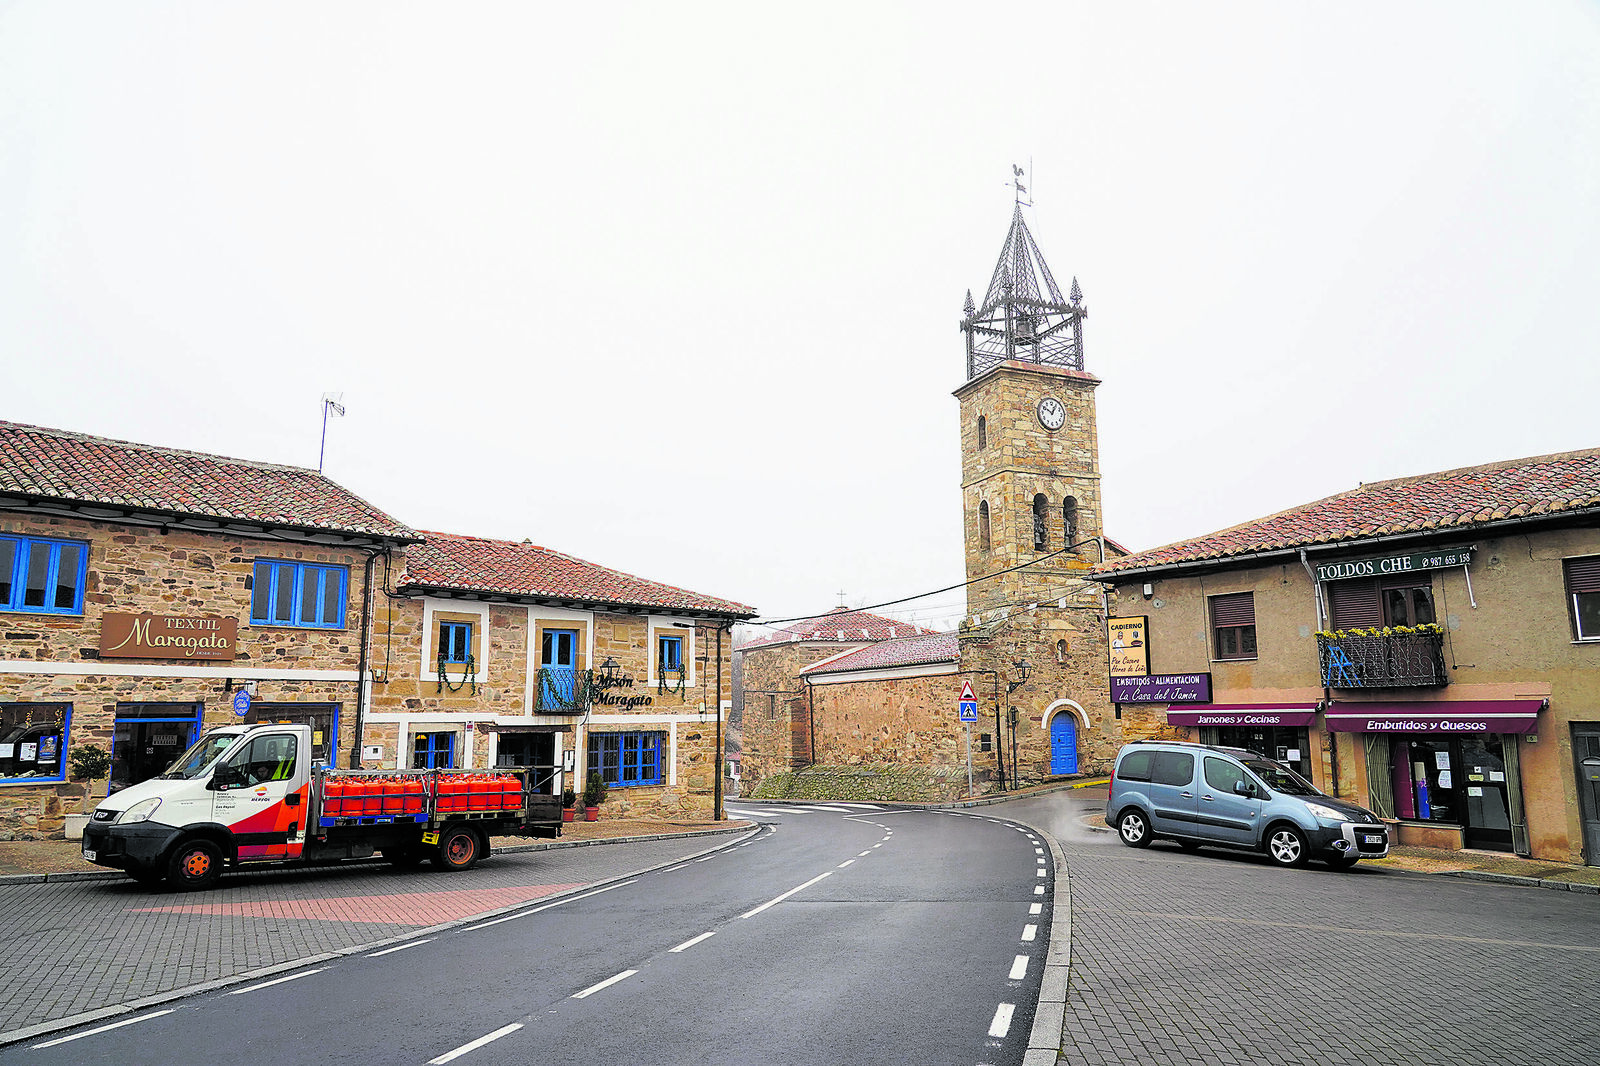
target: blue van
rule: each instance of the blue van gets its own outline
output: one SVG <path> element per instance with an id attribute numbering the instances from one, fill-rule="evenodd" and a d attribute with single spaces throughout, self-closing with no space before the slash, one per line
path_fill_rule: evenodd
<path id="1" fill-rule="evenodd" d="M 1262 851 L 1275 866 L 1297 867 L 1314 857 L 1337 869 L 1348 869 L 1362 857 L 1379 858 L 1389 854 L 1388 827 L 1367 809 L 1327 795 L 1284 765 L 1247 749 L 1171 741 L 1135 741 L 1124 746 L 1117 756 L 1108 796 L 1105 819 L 1127 847 L 1142 848 L 1155 839 L 1172 839 L 1188 850 L 1207 845 Z"/>

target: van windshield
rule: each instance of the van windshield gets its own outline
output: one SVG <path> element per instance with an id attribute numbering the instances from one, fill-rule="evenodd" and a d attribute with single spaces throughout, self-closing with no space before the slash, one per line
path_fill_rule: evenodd
<path id="1" fill-rule="evenodd" d="M 230 748 L 238 738 L 238 733 L 212 733 L 204 736 L 167 769 L 163 774 L 159 775 L 160 779 L 192 779 L 204 775 L 224 752 Z"/>
<path id="2" fill-rule="evenodd" d="M 1258 776 L 1272 791 L 1283 794 L 1301 796 L 1315 796 L 1322 795 L 1319 789 L 1287 767 L 1276 762 L 1260 760 L 1246 762 L 1249 769 Z"/>

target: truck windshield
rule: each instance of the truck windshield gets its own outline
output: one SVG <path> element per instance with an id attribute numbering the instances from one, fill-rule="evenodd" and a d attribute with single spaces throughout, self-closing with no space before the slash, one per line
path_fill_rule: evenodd
<path id="1" fill-rule="evenodd" d="M 239 737 L 236 733 L 212 734 L 204 736 L 167 769 L 163 774 L 159 775 L 161 779 L 193 779 L 206 773 L 223 753 L 229 749 Z"/>
<path id="2" fill-rule="evenodd" d="M 1323 795 L 1315 786 L 1284 765 L 1269 761 L 1250 761 L 1245 764 L 1273 791 L 1287 795 L 1306 796 Z"/>

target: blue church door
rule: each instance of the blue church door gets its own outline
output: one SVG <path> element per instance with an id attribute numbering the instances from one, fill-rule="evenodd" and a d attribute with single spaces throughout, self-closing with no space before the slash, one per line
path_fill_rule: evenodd
<path id="1" fill-rule="evenodd" d="M 1076 721 L 1071 711 L 1063 711 L 1055 716 L 1051 724 L 1051 775 L 1073 774 L 1077 772 L 1078 762 L 1076 743 Z"/>

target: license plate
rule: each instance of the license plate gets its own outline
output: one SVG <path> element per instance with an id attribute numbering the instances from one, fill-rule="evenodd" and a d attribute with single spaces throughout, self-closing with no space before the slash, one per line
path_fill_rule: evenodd
<path id="1" fill-rule="evenodd" d="M 1383 837 L 1374 835 L 1362 835 L 1361 840 L 1362 844 L 1367 846 L 1376 847 L 1382 846 L 1383 842 Z"/>
<path id="2" fill-rule="evenodd" d="M 97 851 L 86 848 L 81 852 L 84 859 L 92 862 L 96 859 Z"/>

